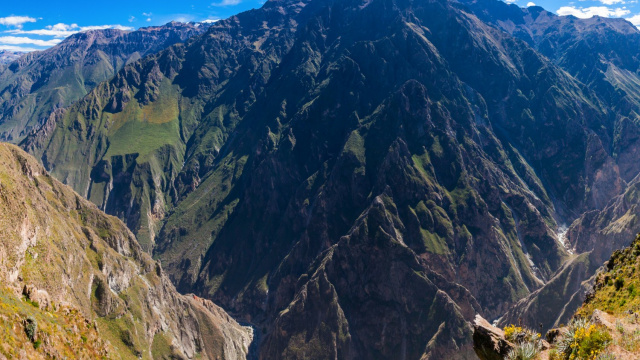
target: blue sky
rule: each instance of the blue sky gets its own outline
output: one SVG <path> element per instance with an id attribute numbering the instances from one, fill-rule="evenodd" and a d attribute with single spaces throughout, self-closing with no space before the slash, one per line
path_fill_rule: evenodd
<path id="1" fill-rule="evenodd" d="M 22 51 L 42 50 L 55 45 L 73 33 L 90 29 L 111 27 L 132 30 L 140 27 L 163 24 L 172 20 L 179 21 L 201 21 L 221 19 L 248 9 L 260 7 L 264 0 L 136 0 L 111 0 L 107 2 L 71 0 L 58 1 L 52 0 L 3 0 L 0 9 L 0 49 Z M 637 0 L 504 0 L 523 7 L 535 4 L 561 15 L 572 15 L 580 17 L 590 17 L 594 15 L 626 18 L 636 25 L 640 27 L 640 5 Z"/>

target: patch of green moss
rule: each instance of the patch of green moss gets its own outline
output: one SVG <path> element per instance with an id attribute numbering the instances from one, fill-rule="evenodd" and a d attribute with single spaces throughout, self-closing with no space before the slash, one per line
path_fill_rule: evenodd
<path id="1" fill-rule="evenodd" d="M 170 359 L 173 352 L 171 346 L 170 342 L 162 331 L 155 334 L 152 344 L 151 350 L 153 359 L 155 360 L 166 359 Z"/>
<path id="2" fill-rule="evenodd" d="M 427 251 L 436 254 L 441 255 L 445 255 L 449 253 L 449 249 L 447 245 L 446 240 L 436 234 L 430 232 L 424 229 L 420 229 L 424 245 Z"/>

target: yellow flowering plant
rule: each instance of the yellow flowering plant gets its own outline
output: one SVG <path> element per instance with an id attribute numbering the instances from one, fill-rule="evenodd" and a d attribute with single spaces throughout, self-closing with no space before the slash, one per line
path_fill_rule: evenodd
<path id="1" fill-rule="evenodd" d="M 508 326 L 507 326 L 503 329 L 505 336 L 506 340 L 513 341 L 515 335 L 523 332 L 523 328 L 522 327 L 518 327 L 512 324 Z"/>
<path id="2" fill-rule="evenodd" d="M 507 340 L 513 342 L 534 342 L 538 340 L 541 336 L 541 334 L 535 332 L 529 329 L 518 326 L 512 324 L 503 328 L 504 333 Z"/>
<path id="3" fill-rule="evenodd" d="M 603 353 L 608 344 L 612 341 L 612 337 L 605 328 L 594 324 L 591 324 L 584 320 L 579 319 L 573 321 L 570 325 L 558 347 L 560 353 L 558 358 L 568 360 L 595 360 Z"/>

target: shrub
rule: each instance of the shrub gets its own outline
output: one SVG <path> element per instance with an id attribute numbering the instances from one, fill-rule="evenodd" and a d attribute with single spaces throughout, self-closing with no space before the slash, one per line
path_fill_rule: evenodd
<path id="1" fill-rule="evenodd" d="M 561 356 L 558 358 L 568 358 L 572 351 L 572 347 L 574 340 L 575 332 L 579 329 L 584 327 L 589 323 L 583 318 L 578 318 L 573 320 L 568 324 L 567 329 L 563 333 L 563 335 L 559 342 L 558 341 L 557 349 Z"/>
<path id="2" fill-rule="evenodd" d="M 620 334 L 624 334 L 624 326 L 620 320 L 617 320 L 615 324 L 616 329 Z"/>
<path id="3" fill-rule="evenodd" d="M 26 320 L 25 325 L 25 332 L 30 341 L 35 342 L 36 338 L 37 328 L 37 323 L 36 319 L 32 317 L 28 317 Z"/>
<path id="4" fill-rule="evenodd" d="M 627 290 L 629 294 L 629 295 L 634 296 L 636 295 L 636 291 L 635 286 L 636 285 L 632 284 L 627 288 Z"/>
<path id="5" fill-rule="evenodd" d="M 532 360 L 536 358 L 540 350 L 537 344 L 533 342 L 524 342 L 516 345 L 516 347 L 509 352 L 506 359 L 509 360 Z"/>
<path id="6" fill-rule="evenodd" d="M 512 324 L 504 328 L 505 337 L 508 341 L 516 343 L 525 343 L 529 342 L 532 343 L 536 343 L 540 340 L 541 335 L 529 329 L 516 326 Z"/>
<path id="7" fill-rule="evenodd" d="M 504 328 L 505 337 L 507 340 L 516 344 L 515 348 L 509 352 L 506 359 L 513 360 L 528 360 L 535 359 L 541 350 L 541 340 L 540 342 L 541 335 L 529 329 L 516 326 L 512 324 Z"/>
<path id="8" fill-rule="evenodd" d="M 612 338 L 610 334 L 604 329 L 592 324 L 589 327 L 581 329 L 576 332 L 576 346 L 574 351 L 579 359 L 591 359 L 601 354 L 607 345 L 611 342 Z"/>
<path id="9" fill-rule="evenodd" d="M 624 279 L 620 276 L 618 276 L 615 280 L 614 284 L 616 289 L 616 290 L 620 290 L 624 285 Z"/>
<path id="10" fill-rule="evenodd" d="M 523 331 L 523 328 L 519 327 L 514 326 L 516 325 L 511 324 L 503 329 L 505 336 L 506 339 L 511 341 L 514 337 L 514 335 Z"/>
<path id="11" fill-rule="evenodd" d="M 557 348 L 559 354 L 558 358 L 567 360 L 582 359 L 597 359 L 600 355 L 604 355 L 603 351 L 612 340 L 611 336 L 606 329 L 588 322 L 584 319 L 575 319 L 569 325 L 568 329 L 564 332 L 563 337 L 559 342 Z"/>
<path id="12" fill-rule="evenodd" d="M 598 356 L 595 360 L 616 360 L 616 356 L 611 353 L 607 352 L 606 352 L 599 355 Z"/>
<path id="13" fill-rule="evenodd" d="M 29 304 L 37 308 L 39 308 L 40 307 L 38 302 L 36 301 L 34 301 L 25 296 L 25 297 L 22 298 Z"/>

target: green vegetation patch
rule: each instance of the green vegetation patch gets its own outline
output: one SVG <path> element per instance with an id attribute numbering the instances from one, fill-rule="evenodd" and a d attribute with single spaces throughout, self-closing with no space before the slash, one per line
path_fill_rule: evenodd
<path id="1" fill-rule="evenodd" d="M 633 244 L 627 249 L 616 251 L 613 255 L 607 266 L 607 271 L 598 275 L 595 287 L 597 290 L 593 295 L 587 299 L 585 303 L 579 311 L 580 315 L 590 314 L 596 309 L 602 310 L 610 314 L 617 315 L 621 315 L 630 311 L 635 312 L 640 311 L 640 267 L 640 237 L 637 237 Z"/>
<path id="2" fill-rule="evenodd" d="M 139 161 L 147 158 L 150 153 L 161 148 L 167 144 L 176 144 L 180 142 L 179 127 L 179 122 L 176 120 L 171 122 L 158 124 L 136 121 L 131 121 L 126 123 L 116 131 L 113 135 L 109 137 L 110 145 L 105 158 L 109 158 L 116 155 L 139 154 Z"/>

